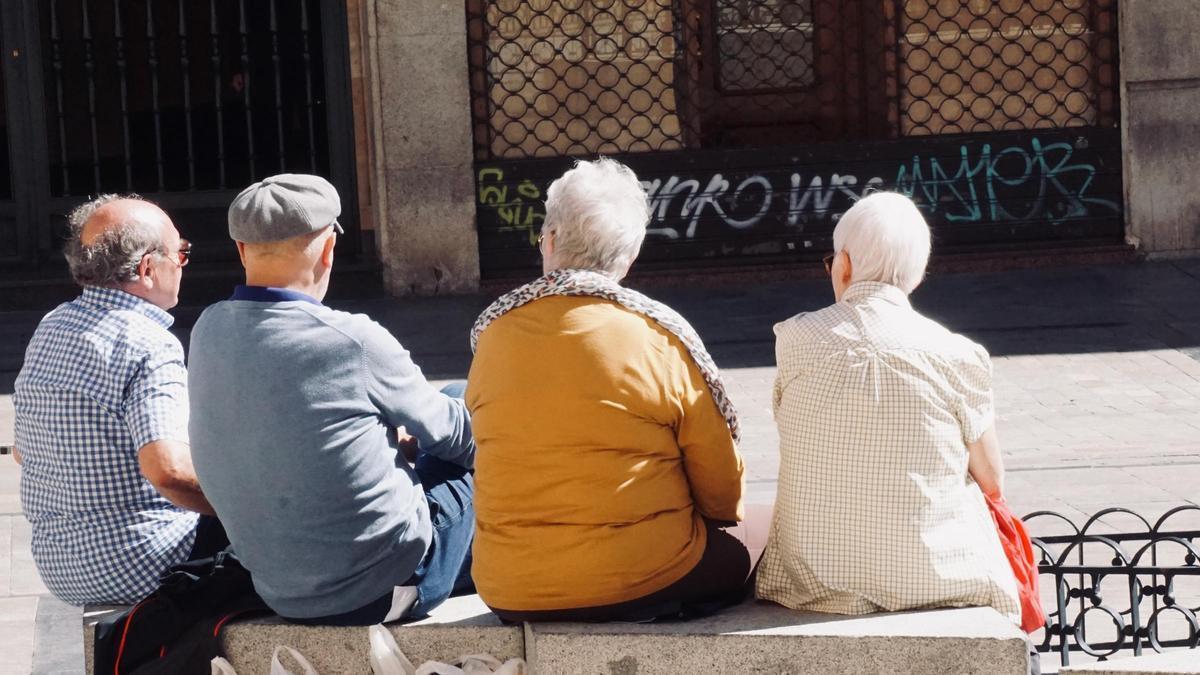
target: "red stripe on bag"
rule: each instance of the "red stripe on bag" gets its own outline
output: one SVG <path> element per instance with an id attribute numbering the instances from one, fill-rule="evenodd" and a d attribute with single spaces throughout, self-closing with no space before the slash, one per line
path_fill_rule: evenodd
<path id="1" fill-rule="evenodd" d="M 120 666 L 126 644 L 126 641 L 130 626 L 135 614 L 137 613 L 146 601 L 144 600 L 135 605 L 131 610 L 129 615 L 126 619 L 118 649 L 117 655 L 114 664 L 114 675 L 120 675 Z"/>

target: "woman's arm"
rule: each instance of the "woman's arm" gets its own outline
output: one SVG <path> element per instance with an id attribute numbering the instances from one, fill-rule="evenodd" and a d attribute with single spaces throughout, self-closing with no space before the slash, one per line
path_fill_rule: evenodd
<path id="1" fill-rule="evenodd" d="M 697 511 L 707 519 L 722 522 L 738 522 L 744 517 L 743 494 L 744 463 L 732 438 L 728 424 L 716 405 L 702 376 L 694 364 L 688 363 L 685 381 L 681 383 L 680 407 L 682 414 L 677 426 L 676 439 L 682 454 L 683 466 Z"/>
<path id="2" fill-rule="evenodd" d="M 968 454 L 968 471 L 985 495 L 996 499 L 1003 498 L 1004 468 L 998 439 L 994 426 L 991 426 L 976 440 L 967 444 Z"/>

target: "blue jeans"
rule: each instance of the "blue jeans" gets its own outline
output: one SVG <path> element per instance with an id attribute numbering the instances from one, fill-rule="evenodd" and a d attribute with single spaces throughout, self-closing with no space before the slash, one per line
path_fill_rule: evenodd
<path id="1" fill-rule="evenodd" d="M 451 596 L 475 591 L 470 574 L 472 560 L 471 553 L 475 524 L 473 503 L 474 483 L 473 470 L 422 453 L 417 456 L 414 469 L 426 494 L 433 531 L 430 546 L 425 556 L 404 586 L 417 586 L 417 600 L 404 619 L 409 620 L 421 619 Z M 383 596 L 364 606 L 343 614 L 290 621 L 310 625 L 358 626 L 380 623 L 390 612 L 393 594 L 390 588 Z M 443 388 L 442 393 L 461 399 L 466 384 L 454 383 Z"/>
<path id="2" fill-rule="evenodd" d="M 450 596 L 473 592 L 474 584 L 471 575 L 472 556 L 471 551 L 475 526 L 473 499 L 474 485 L 473 472 L 458 465 L 422 454 L 417 460 L 415 469 L 426 492 L 433 529 L 433 535 L 429 550 L 407 585 L 417 586 L 418 599 L 409 614 L 412 619 L 422 618 Z"/>

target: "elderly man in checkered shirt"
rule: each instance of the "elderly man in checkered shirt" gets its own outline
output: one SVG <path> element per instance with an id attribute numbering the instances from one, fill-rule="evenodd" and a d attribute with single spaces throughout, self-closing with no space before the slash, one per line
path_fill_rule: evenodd
<path id="1" fill-rule="evenodd" d="M 81 205 L 70 216 L 71 236 L 64 251 L 73 277 L 83 288 L 82 295 L 45 315 L 32 338 L 14 389 L 16 458 L 22 466 L 20 490 L 24 514 L 32 524 L 32 553 L 44 583 L 58 598 L 73 604 L 134 602 L 155 589 L 160 574 L 171 565 L 214 553 L 228 543 L 194 475 L 188 442 L 187 380 L 182 345 L 168 330 L 174 319 L 165 311 L 176 305 L 183 268 L 191 250 L 162 209 L 140 198 L 105 195 Z"/>

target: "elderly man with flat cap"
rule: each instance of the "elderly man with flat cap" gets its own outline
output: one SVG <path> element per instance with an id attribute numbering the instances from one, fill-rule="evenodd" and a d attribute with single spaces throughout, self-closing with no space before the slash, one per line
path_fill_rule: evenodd
<path id="1" fill-rule="evenodd" d="M 454 592 L 470 589 L 470 550 L 474 526 L 472 469 L 475 451 L 468 413 L 460 397 L 433 388 L 394 337 L 368 317 L 334 310 L 321 303 L 329 284 L 339 226 L 340 202 L 333 185 L 314 175 L 278 175 L 249 186 L 229 206 L 229 230 L 245 267 L 246 284 L 237 288 L 230 299 L 207 308 L 194 328 L 191 343 L 191 435 L 197 472 L 259 594 L 279 615 L 301 624 L 362 625 L 423 616 Z M 397 434 L 402 427 L 420 445 L 414 467 L 406 461 Z"/>
<path id="2" fill-rule="evenodd" d="M 206 557 L 227 546 L 224 534 L 212 513 L 193 471 L 188 444 L 187 374 L 181 342 L 168 331 L 174 320 L 167 311 L 177 304 L 183 266 L 189 261 L 190 247 L 160 207 L 135 196 L 103 195 L 76 208 L 69 216 L 70 236 L 63 249 L 73 278 L 83 289 L 80 296 L 45 315 L 32 337 L 14 391 L 17 461 L 21 463 L 21 498 L 24 513 L 32 525 L 32 554 L 41 577 L 52 594 L 71 604 L 136 602 L 155 588 L 165 569 L 191 558 Z"/>

